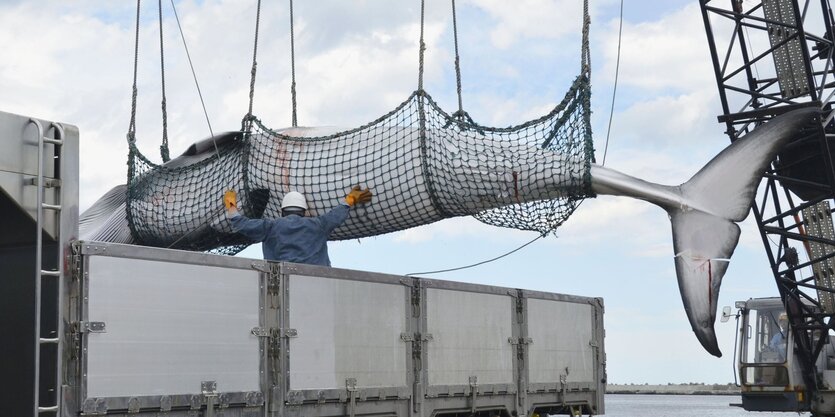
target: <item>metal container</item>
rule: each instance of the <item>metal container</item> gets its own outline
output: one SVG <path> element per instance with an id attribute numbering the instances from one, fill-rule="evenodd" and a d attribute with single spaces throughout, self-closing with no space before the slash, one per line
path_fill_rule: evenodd
<path id="1" fill-rule="evenodd" d="M 472 412 L 484 416 L 572 413 L 602 414 L 606 375 L 603 345 L 603 302 L 599 299 L 462 283 L 135 246 L 80 241 L 74 245 L 69 336 L 77 344 L 67 347 L 67 384 L 64 388 L 64 415 L 209 416 L 429 416 Z"/>

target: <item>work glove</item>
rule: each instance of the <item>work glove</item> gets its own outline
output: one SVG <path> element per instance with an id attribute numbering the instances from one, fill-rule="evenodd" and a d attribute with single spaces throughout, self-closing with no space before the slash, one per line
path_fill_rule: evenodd
<path id="1" fill-rule="evenodd" d="M 226 210 L 227 218 L 230 218 L 236 214 L 237 214 L 237 206 L 236 193 L 233 189 L 229 189 L 224 193 L 223 200 L 224 205 Z"/>
<path id="2" fill-rule="evenodd" d="M 351 192 L 348 193 L 345 198 L 345 202 L 350 206 L 353 206 L 357 204 L 364 204 L 370 202 L 372 198 L 372 192 L 368 189 L 362 190 L 361 187 L 358 185 L 352 188 Z"/>

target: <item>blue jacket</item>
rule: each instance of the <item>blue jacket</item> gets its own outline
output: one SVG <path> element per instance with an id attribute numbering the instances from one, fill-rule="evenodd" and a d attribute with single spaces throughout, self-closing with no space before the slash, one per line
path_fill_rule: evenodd
<path id="1" fill-rule="evenodd" d="M 349 212 L 349 206 L 341 204 L 325 214 L 317 217 L 304 217 L 297 215 L 291 215 L 275 219 L 250 219 L 238 213 L 230 219 L 233 230 L 255 241 L 262 242 L 263 255 L 265 260 L 281 261 L 330 266 L 330 262 L 327 249 L 327 243 L 330 233 L 347 219 Z"/>

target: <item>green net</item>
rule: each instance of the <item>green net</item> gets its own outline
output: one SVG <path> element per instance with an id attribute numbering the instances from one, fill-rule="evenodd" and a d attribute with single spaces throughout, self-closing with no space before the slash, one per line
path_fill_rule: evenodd
<path id="1" fill-rule="evenodd" d="M 233 254 L 252 242 L 233 232 L 224 212 L 221 197 L 226 189 L 238 190 L 239 209 L 250 218 L 279 218 L 282 195 L 295 190 L 305 194 L 309 205 L 308 215 L 321 215 L 337 205 L 354 184 L 370 188 L 374 194 L 373 202 L 353 209 L 348 220 L 331 234 L 331 240 L 351 239 L 379 235 L 430 223 L 449 217 L 472 215 L 484 223 L 548 234 L 565 221 L 584 197 L 591 196 L 590 164 L 593 160 L 590 120 L 590 88 L 587 76 L 578 77 L 563 100 L 549 114 L 521 125 L 504 128 L 486 127 L 446 113 L 422 90 L 417 91 L 390 113 L 360 128 L 340 132 L 318 128 L 267 129 L 256 117 L 244 120 L 244 133 L 228 133 L 193 145 L 184 155 L 157 166 L 140 153 L 133 142 L 130 147 L 127 216 L 132 235 L 139 244 Z"/>

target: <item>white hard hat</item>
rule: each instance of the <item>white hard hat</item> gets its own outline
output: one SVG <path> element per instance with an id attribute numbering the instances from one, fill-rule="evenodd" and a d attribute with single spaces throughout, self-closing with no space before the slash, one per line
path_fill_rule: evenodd
<path id="1" fill-rule="evenodd" d="M 300 193 L 295 191 L 286 193 L 282 201 L 281 208 L 283 210 L 289 208 L 300 208 L 307 211 L 307 204 L 304 195 Z"/>

